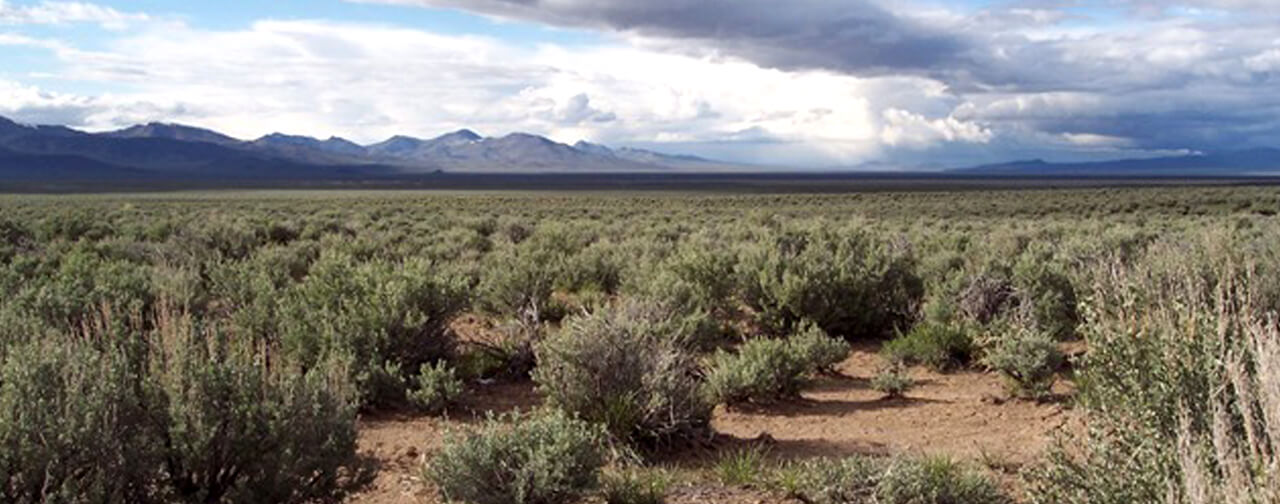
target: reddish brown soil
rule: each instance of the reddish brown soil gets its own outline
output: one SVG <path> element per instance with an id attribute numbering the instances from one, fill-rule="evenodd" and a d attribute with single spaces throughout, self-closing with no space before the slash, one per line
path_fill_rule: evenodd
<path id="1" fill-rule="evenodd" d="M 882 363 L 877 355 L 862 348 L 837 368 L 841 376 L 823 378 L 800 399 L 775 405 L 717 412 L 713 425 L 718 432 L 740 438 L 768 437 L 774 439 L 772 453 L 785 458 L 866 454 L 912 453 L 948 455 L 959 458 L 1017 464 L 1028 462 L 1044 450 L 1054 431 L 1065 424 L 1069 415 L 1061 404 L 1008 400 L 1002 381 L 991 374 L 969 371 L 943 375 L 920 369 L 911 371 L 917 385 L 902 399 L 887 400 L 869 384 Z"/>
<path id="2" fill-rule="evenodd" d="M 871 348 L 859 348 L 838 368 L 840 376 L 822 378 L 799 399 L 774 405 L 732 410 L 718 409 L 712 424 L 720 434 L 731 437 L 726 447 L 760 438 L 773 456 L 786 459 L 857 454 L 919 453 L 948 455 L 1006 469 L 1032 461 L 1049 443 L 1055 430 L 1062 428 L 1073 415 L 1060 404 L 1008 400 L 999 377 L 971 371 L 942 375 L 919 369 L 911 371 L 918 384 L 903 400 L 881 400 L 881 394 L 871 389 L 869 381 L 882 363 Z M 477 387 L 449 420 L 396 415 L 362 420 L 360 442 L 361 452 L 377 460 L 381 468 L 374 482 L 365 491 L 348 499 L 351 503 L 384 504 L 440 502 L 433 489 L 419 476 L 424 459 L 440 446 L 446 431 L 476 422 L 488 411 L 530 410 L 540 402 L 530 384 L 497 384 Z M 709 503 L 778 504 L 791 502 L 761 492 L 723 488 L 712 483 L 673 487 L 668 503 L 693 504 Z M 705 449 L 673 462 L 680 466 L 697 467 L 717 458 L 716 449 Z"/>

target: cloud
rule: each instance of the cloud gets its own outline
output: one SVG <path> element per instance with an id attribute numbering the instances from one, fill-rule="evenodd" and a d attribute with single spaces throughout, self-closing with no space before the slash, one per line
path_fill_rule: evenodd
<path id="1" fill-rule="evenodd" d="M 0 88 L 0 112 L 31 122 L 62 122 L 102 130 L 150 120 L 186 122 L 249 138 L 276 131 L 326 137 L 334 133 L 367 143 L 398 134 L 429 136 L 466 127 L 493 135 L 522 130 L 569 142 L 583 139 L 615 145 L 631 145 L 752 162 L 824 167 L 878 161 L 958 165 L 1027 156 L 1072 159 L 1275 145 L 1280 138 L 1280 96 L 1272 91 L 1280 78 L 1280 38 L 1265 20 L 1275 11 L 1266 3 L 1201 1 L 1193 8 L 1252 15 L 1223 22 L 1220 14 L 1172 15 L 1188 3 L 1132 2 L 1114 4 L 1123 12 L 1147 12 L 1107 26 L 1053 2 L 1030 1 L 982 9 L 916 4 L 804 0 L 786 4 L 759 1 L 469 0 L 383 0 L 404 3 L 461 6 L 487 15 L 608 31 L 619 35 L 597 45 L 530 44 L 491 37 L 447 35 L 396 25 L 313 20 L 259 21 L 239 29 L 209 30 L 170 20 L 149 19 L 88 48 L 66 41 L 0 31 L 0 45 L 48 52 L 58 63 L 53 76 Z M 112 93 L 58 93 L 53 90 L 91 90 L 96 84 Z"/>
<path id="2" fill-rule="evenodd" d="M 1280 85 L 1280 2 L 1269 0 L 1125 0 L 1103 3 L 1032 1 L 997 3 L 981 8 L 948 3 L 805 0 L 790 2 L 739 0 L 361 0 L 367 2 L 458 8 L 490 16 L 609 31 L 641 47 L 676 54 L 694 54 L 745 60 L 765 68 L 795 71 L 821 70 L 863 79 L 915 78 L 937 85 L 929 95 L 912 94 L 925 88 L 907 88 L 907 104 L 894 104 L 891 90 L 869 94 L 882 147 L 924 149 L 939 142 L 1003 145 L 991 139 L 1002 136 L 1062 143 L 1064 139 L 1123 139 L 1126 147 L 1155 150 L 1178 149 L 1210 150 L 1280 144 L 1276 86 Z M 1107 142 L 1074 141 L 1057 148 L 1098 147 Z"/>
<path id="3" fill-rule="evenodd" d="M 146 13 L 126 13 L 110 8 L 88 3 L 76 2 L 45 1 L 35 5 L 21 6 L 13 5 L 4 0 L 0 0 L 0 25 L 94 23 L 108 29 L 117 30 L 123 29 L 133 24 L 147 21 L 151 19 Z"/>
<path id="4" fill-rule="evenodd" d="M 536 21 L 559 26 L 610 30 L 645 38 L 668 49 L 701 53 L 705 50 L 754 61 L 764 66 L 788 69 L 809 69 L 818 68 L 857 71 L 864 74 L 937 69 L 951 66 L 955 60 L 965 58 L 968 41 L 963 36 L 941 31 L 866 0 L 791 0 L 783 3 L 773 0 L 512 0 L 360 0 L 364 2 L 458 8 L 499 17 Z"/>

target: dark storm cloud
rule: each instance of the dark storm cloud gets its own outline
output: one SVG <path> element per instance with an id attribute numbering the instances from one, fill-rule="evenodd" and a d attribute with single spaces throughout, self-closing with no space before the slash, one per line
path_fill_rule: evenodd
<path id="1" fill-rule="evenodd" d="M 537 21 L 560 26 L 595 28 L 624 32 L 665 40 L 664 48 L 694 52 L 710 49 L 768 66 L 786 69 L 819 68 L 861 73 L 934 72 L 956 66 L 970 49 L 966 37 L 935 29 L 864 1 L 796 0 L 600 0 L 383 0 L 389 3 L 416 4 L 458 8 L 485 14 Z"/>

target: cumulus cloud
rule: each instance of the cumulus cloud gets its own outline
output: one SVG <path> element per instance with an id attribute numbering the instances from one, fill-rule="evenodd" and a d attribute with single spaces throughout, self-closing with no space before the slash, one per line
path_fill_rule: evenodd
<path id="1" fill-rule="evenodd" d="M 457 8 L 492 16 L 612 31 L 640 46 L 676 53 L 726 55 L 784 71 L 818 69 L 861 78 L 912 77 L 937 83 L 941 89 L 925 99 L 916 94 L 907 106 L 887 102 L 887 93 L 868 95 L 884 129 L 878 135 L 884 146 L 924 148 L 947 142 L 984 143 L 997 136 L 1046 139 L 1072 146 L 1122 146 L 1153 150 L 1182 149 L 1213 150 L 1280 143 L 1276 86 L 1280 84 L 1280 2 L 1269 0 L 1126 0 L 1102 3 L 1030 1 L 998 3 L 984 9 L 912 0 L 898 2 L 807 0 L 792 2 L 709 0 L 359 0 L 366 2 Z"/>

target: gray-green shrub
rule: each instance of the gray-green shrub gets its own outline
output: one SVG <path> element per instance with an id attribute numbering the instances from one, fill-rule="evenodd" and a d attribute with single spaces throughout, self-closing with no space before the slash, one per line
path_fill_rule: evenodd
<path id="1" fill-rule="evenodd" d="M 1059 370 L 1065 362 L 1065 358 L 1053 336 L 1032 329 L 1012 327 L 1009 333 L 996 337 L 994 341 L 986 350 L 984 361 L 986 365 L 1006 378 L 1011 392 L 1020 397 L 1031 399 L 1042 399 L 1049 396 Z"/>
<path id="2" fill-rule="evenodd" d="M 926 323 L 913 328 L 910 332 L 900 335 L 883 346 L 881 353 L 890 363 L 902 365 L 925 365 L 937 371 L 947 372 L 966 365 L 971 361 L 975 351 L 974 344 L 968 331 L 954 326 L 937 323 Z"/>
<path id="3" fill-rule="evenodd" d="M 538 365 L 532 374 L 549 403 L 589 421 L 602 423 L 614 437 L 622 441 L 647 445 L 704 436 L 709 432 L 711 407 L 701 395 L 697 357 L 683 342 L 689 338 L 680 332 L 687 330 L 678 316 L 656 305 L 641 303 L 626 303 L 568 319 L 561 330 L 550 335 L 537 346 Z"/>
<path id="4" fill-rule="evenodd" d="M 367 405 L 386 405 L 387 400 L 403 400 L 405 389 L 387 394 L 374 394 L 379 383 L 394 383 L 395 379 L 374 381 L 390 367 L 409 374 L 427 365 L 452 357 L 455 341 L 448 323 L 469 303 L 465 286 L 460 278 L 437 272 L 432 263 L 419 260 L 396 263 L 376 261 L 360 263 L 349 255 L 325 253 L 313 266 L 305 281 L 284 292 L 277 307 L 281 344 L 290 357 L 308 365 L 330 358 L 341 358 L 350 361 L 352 376 Z M 407 383 L 412 376 L 401 374 L 400 381 Z"/>
<path id="5" fill-rule="evenodd" d="M 811 370 L 823 373 L 834 373 L 836 366 L 844 361 L 849 355 L 851 348 L 846 341 L 830 337 L 827 333 L 815 325 L 807 324 L 801 327 L 797 333 L 788 339 L 788 343 L 791 349 L 801 361 L 807 364 Z"/>
<path id="6" fill-rule="evenodd" d="M 463 383 L 457 377 L 454 369 L 442 361 L 433 366 L 423 364 L 420 371 L 414 379 L 408 395 L 409 402 L 420 411 L 430 414 L 438 414 L 443 412 L 459 398 L 463 391 Z"/>
<path id="7" fill-rule="evenodd" d="M 305 373 L 281 362 L 267 364 L 269 352 L 254 342 L 233 341 L 214 329 L 203 329 L 186 317 L 153 319 L 154 330 L 144 335 L 103 320 L 86 339 L 31 343 L 6 353 L 0 373 L 0 493 L 6 502 L 240 502 L 310 502 L 337 499 L 359 471 L 355 448 L 355 412 L 344 384 L 345 373 L 324 363 Z"/>
<path id="8" fill-rule="evenodd" d="M 573 418 L 557 409 L 538 414 L 526 415 L 511 414 L 489 419 L 478 431 L 461 438 L 450 438 L 436 457 L 429 462 L 424 471 L 426 478 L 434 482 L 447 499 L 470 504 L 558 504 L 574 501 L 595 490 L 599 484 L 600 471 L 607 461 L 604 432 L 601 427 Z"/>
<path id="9" fill-rule="evenodd" d="M 706 392 L 715 403 L 732 404 L 751 402 L 766 402 L 798 395 L 801 389 L 815 373 L 828 369 L 848 355 L 848 347 L 845 343 L 832 340 L 815 328 L 787 339 L 754 338 L 740 345 L 735 354 L 720 349 L 712 358 L 706 380 Z"/>
<path id="10" fill-rule="evenodd" d="M 745 302 L 755 313 L 757 322 L 764 328 L 778 335 L 791 333 L 803 320 L 810 320 L 830 334 L 849 339 L 880 337 L 910 326 L 916 319 L 924 292 L 923 283 L 916 274 L 914 260 L 907 246 L 881 239 L 866 231 L 844 228 L 837 230 L 824 227 L 795 228 L 784 229 L 744 249 L 738 267 Z"/>

